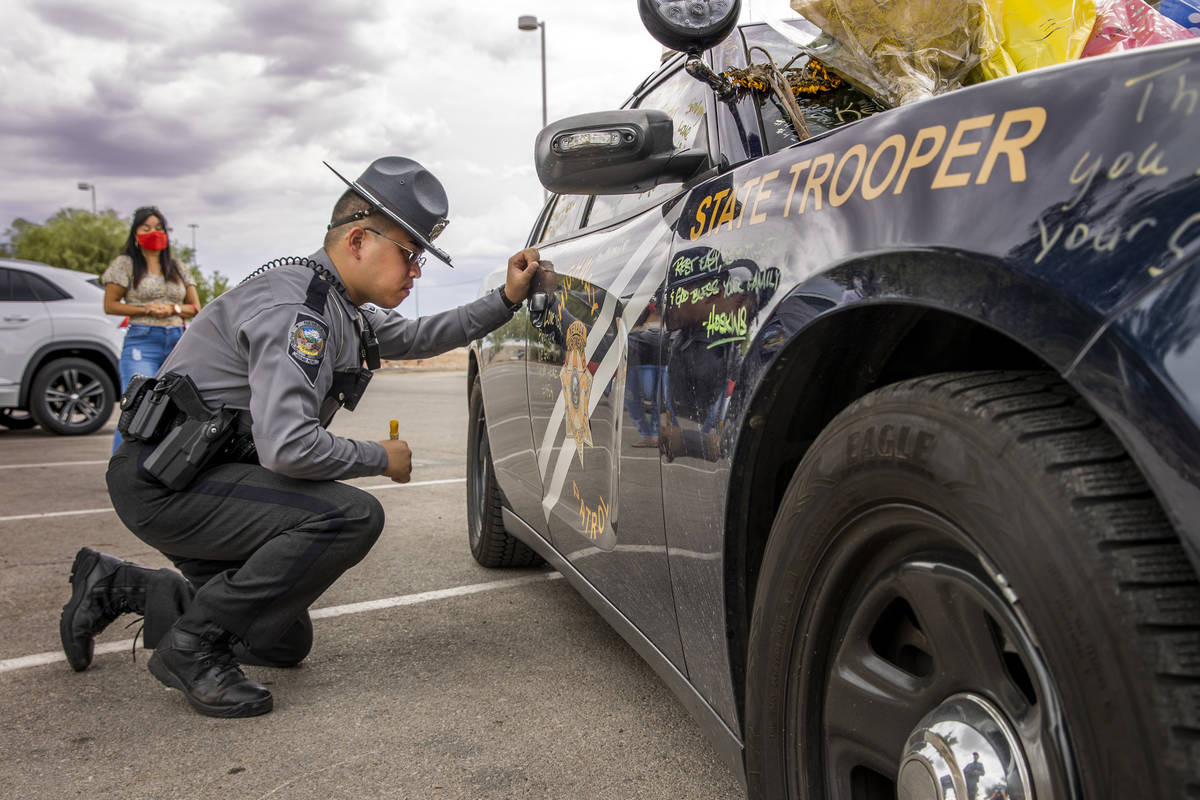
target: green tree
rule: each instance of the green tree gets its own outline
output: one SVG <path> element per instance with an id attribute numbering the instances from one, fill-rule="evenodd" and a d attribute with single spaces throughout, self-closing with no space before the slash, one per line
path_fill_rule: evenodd
<path id="1" fill-rule="evenodd" d="M 0 256 L 39 261 L 55 266 L 101 274 L 119 253 L 127 238 L 130 221 L 120 217 L 111 209 L 96 214 L 78 209 L 65 208 L 59 211 L 42 225 L 20 218 L 16 219 L 6 233 L 9 242 L 0 243 Z M 229 289 L 229 279 L 218 271 L 206 276 L 196 264 L 194 249 L 184 246 L 174 246 L 173 253 L 192 274 L 202 306 Z"/>
<path id="2" fill-rule="evenodd" d="M 198 266 L 188 265 L 196 286 L 197 292 L 202 306 L 206 305 L 212 300 L 229 289 L 229 279 L 219 271 L 215 271 L 209 276 L 205 275 Z"/>
<path id="3" fill-rule="evenodd" d="M 65 208 L 61 210 L 43 224 L 37 224 L 21 218 L 15 219 L 6 234 L 9 242 L 5 250 L 13 257 L 43 262 L 55 266 L 101 274 L 117 254 L 128 236 L 128 222 L 123 220 L 112 209 L 96 214 L 78 209 Z"/>
<path id="4" fill-rule="evenodd" d="M 215 271 L 210 275 L 204 274 L 196 263 L 196 254 L 192 247 L 181 246 L 175 251 L 176 256 L 191 273 L 202 306 L 207 304 L 212 300 L 229 289 L 229 279 L 219 271 Z"/>

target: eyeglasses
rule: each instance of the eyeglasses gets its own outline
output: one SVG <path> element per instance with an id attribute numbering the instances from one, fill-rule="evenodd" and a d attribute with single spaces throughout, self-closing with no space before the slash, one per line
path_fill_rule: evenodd
<path id="1" fill-rule="evenodd" d="M 393 243 L 405 253 L 406 262 L 411 266 L 422 268 L 426 262 L 426 256 L 418 254 L 408 247 L 390 238 L 371 228 L 368 227 L 363 229 L 372 233 Z"/>

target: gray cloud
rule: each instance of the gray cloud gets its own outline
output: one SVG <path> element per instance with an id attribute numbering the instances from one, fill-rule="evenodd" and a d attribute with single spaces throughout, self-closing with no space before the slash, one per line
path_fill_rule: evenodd
<path id="1" fill-rule="evenodd" d="M 264 63 L 263 74 L 293 82 L 328 81 L 359 87 L 387 63 L 359 40 L 370 29 L 385 30 L 383 7 L 380 3 L 345 0 L 341 2 L 288 2 L 284 0 L 265 1 L 225 6 L 222 22 L 206 35 L 189 43 L 183 53 L 187 56 L 209 57 L 215 53 L 241 53 L 260 57 Z"/>
<path id="2" fill-rule="evenodd" d="M 88 207 L 91 193 L 76 189 L 79 180 L 95 182 L 98 206 L 126 214 L 146 201 L 160 204 L 180 232 L 197 223 L 201 265 L 236 278 L 275 256 L 309 252 L 317 246 L 341 185 L 322 165 L 325 159 L 352 177 L 380 154 L 404 154 L 418 159 L 438 175 L 450 194 L 453 223 L 441 239 L 459 269 L 428 272 L 421 311 L 444 309 L 474 293 L 465 281 L 496 269 L 524 240 L 543 199 L 532 168 L 532 142 L 541 122 L 539 35 L 516 29 L 519 13 L 546 19 L 550 118 L 616 106 L 657 63 L 659 49 L 642 30 L 632 0 L 593 0 L 581 4 L 540 0 L 191 0 L 105 5 L 102 0 L 8 0 L 0 5 L 0 29 L 23 31 L 0 42 L 6 80 L 0 99 L 0 233 L 18 216 L 40 222 L 63 207 Z"/>
<path id="3" fill-rule="evenodd" d="M 32 11 L 46 24 L 74 35 L 103 40 L 125 40 L 134 35 L 144 35 L 153 31 L 156 20 L 149 20 L 130 13 L 119 3 L 101 9 L 90 4 L 78 2 L 49 2 L 40 2 L 32 6 Z"/>

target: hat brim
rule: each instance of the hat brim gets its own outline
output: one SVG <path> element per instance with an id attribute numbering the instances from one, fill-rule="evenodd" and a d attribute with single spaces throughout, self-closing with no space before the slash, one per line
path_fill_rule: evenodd
<path id="1" fill-rule="evenodd" d="M 442 261 L 448 266 L 453 268 L 449 255 L 434 245 L 428 239 L 402 218 L 389 209 L 368 189 L 357 182 L 352 182 L 342 175 L 327 162 L 321 162 L 327 167 L 350 188 L 400 226 L 427 252 Z"/>

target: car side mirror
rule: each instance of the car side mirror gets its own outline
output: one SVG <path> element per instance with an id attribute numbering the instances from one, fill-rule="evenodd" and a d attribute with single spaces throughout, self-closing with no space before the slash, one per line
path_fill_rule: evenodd
<path id="1" fill-rule="evenodd" d="M 662 183 L 688 180 L 708 164 L 707 151 L 691 150 L 676 153 L 673 142 L 674 123 L 666 112 L 650 109 L 626 109 L 578 115 L 552 123 L 540 132 L 535 143 L 535 163 L 539 179 L 545 188 L 558 194 L 627 194 L 645 192 Z"/>

